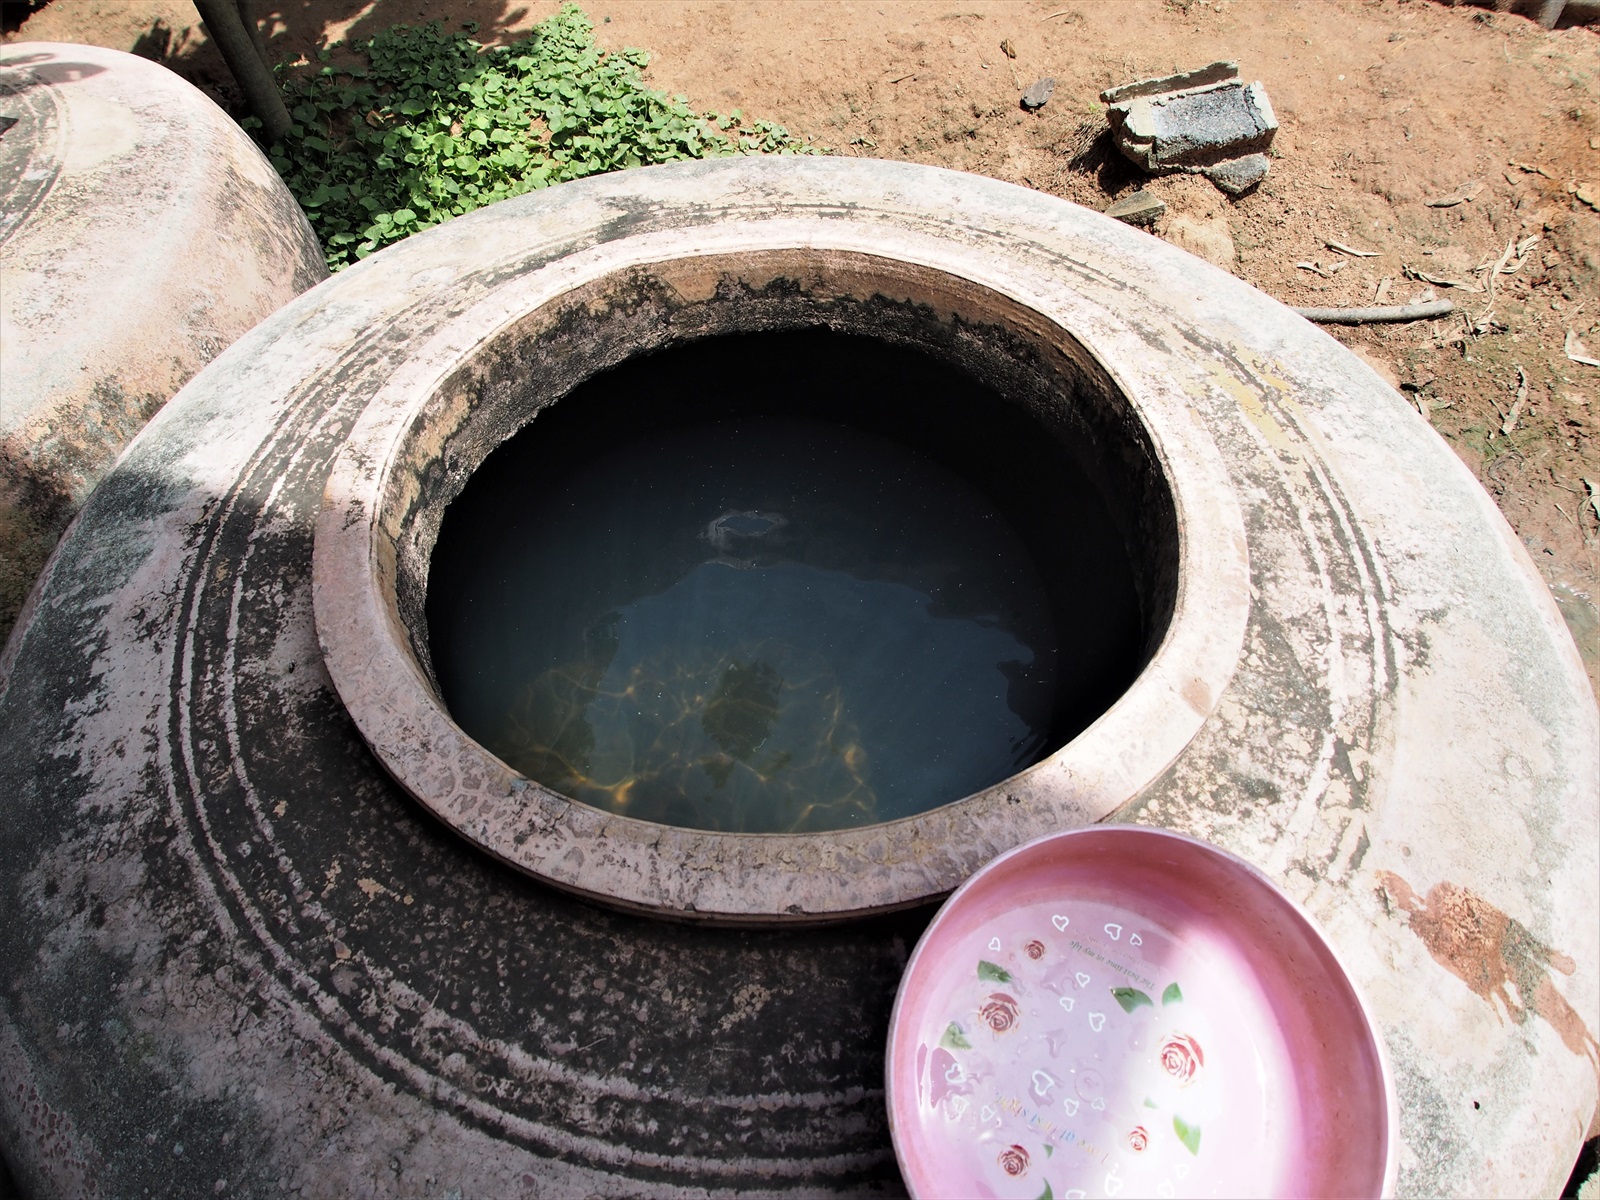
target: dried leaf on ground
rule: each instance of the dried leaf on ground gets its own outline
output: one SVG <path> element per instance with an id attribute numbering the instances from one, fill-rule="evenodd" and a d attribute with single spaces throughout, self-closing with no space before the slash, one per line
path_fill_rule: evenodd
<path id="1" fill-rule="evenodd" d="M 1500 429 L 1500 434 L 1508 436 L 1513 432 L 1522 413 L 1527 399 L 1529 386 L 1527 376 L 1520 364 L 1515 364 L 1519 379 L 1519 385 L 1514 402 Z"/>
<path id="2" fill-rule="evenodd" d="M 1481 192 L 1484 186 L 1480 181 L 1449 196 L 1427 201 L 1425 206 L 1437 208 L 1451 207 L 1471 201 Z"/>
<path id="3" fill-rule="evenodd" d="M 1403 269 L 1407 276 L 1419 280 L 1438 286 L 1446 286 L 1472 292 L 1478 292 L 1482 290 L 1469 282 L 1436 276 L 1406 265 Z"/>
<path id="4" fill-rule="evenodd" d="M 1358 257 L 1380 257 L 1382 252 L 1359 250 L 1337 241 L 1329 240 L 1324 242 L 1327 248 Z"/>
<path id="5" fill-rule="evenodd" d="M 1579 340 L 1575 331 L 1568 330 L 1565 337 L 1564 350 L 1567 358 L 1575 362 L 1600 368 L 1600 360 L 1590 355 L 1586 348 Z"/>

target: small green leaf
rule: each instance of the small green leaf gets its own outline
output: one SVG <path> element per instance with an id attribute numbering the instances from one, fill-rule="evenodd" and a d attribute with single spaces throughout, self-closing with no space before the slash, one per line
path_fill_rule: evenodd
<path id="1" fill-rule="evenodd" d="M 1173 1123 L 1176 1134 L 1191 1153 L 1197 1155 L 1200 1143 L 1201 1131 L 1197 1125 L 1192 1126 L 1183 1121 L 1181 1117 L 1175 1116 Z"/>
<path id="2" fill-rule="evenodd" d="M 1045 1181 L 1044 1190 L 1036 1200 L 1054 1200 L 1053 1192 L 1048 1181 Z M 1046 1149 L 1048 1151 L 1052 1148 L 1047 1145 Z"/>
<path id="3" fill-rule="evenodd" d="M 1182 1001 L 1183 997 L 1179 986 L 1175 981 L 1167 986 L 1162 995 L 1162 1001 L 1163 1005 L 1169 1004 Z"/>
<path id="4" fill-rule="evenodd" d="M 1044 1147 L 1047 1158 L 1053 1156 L 1054 1146 L 1047 1142 Z M 1048 1183 L 1046 1185 L 1048 1189 Z"/>
<path id="5" fill-rule="evenodd" d="M 1143 1103 L 1144 1107 L 1152 1109 L 1156 1109 L 1159 1107 L 1153 1099 L 1146 1097 Z"/>
<path id="6" fill-rule="evenodd" d="M 980 960 L 977 970 L 977 975 L 980 980 L 1008 983 L 1013 979 L 1010 973 L 998 965 L 985 960 Z"/>
<path id="7" fill-rule="evenodd" d="M 1113 996 L 1125 1011 L 1131 1013 L 1139 1006 L 1153 1006 L 1153 1002 L 1147 994 L 1138 989 L 1122 987 L 1111 989 Z"/>
<path id="8" fill-rule="evenodd" d="M 972 1047 L 964 1036 L 964 1032 L 958 1023 L 953 1022 L 948 1025 L 941 1039 L 939 1045 L 944 1048 L 966 1050 Z"/>

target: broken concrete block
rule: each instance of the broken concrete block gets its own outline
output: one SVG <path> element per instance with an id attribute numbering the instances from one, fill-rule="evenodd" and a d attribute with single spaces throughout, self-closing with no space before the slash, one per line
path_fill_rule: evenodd
<path id="1" fill-rule="evenodd" d="M 1138 96 L 1110 107 L 1107 114 L 1118 146 L 1122 153 L 1147 171 L 1198 169 L 1266 150 L 1279 126 L 1261 82 L 1246 84 L 1233 80 L 1219 84 L 1150 96 Z"/>
<path id="2" fill-rule="evenodd" d="M 1105 90 L 1100 93 L 1100 100 L 1107 105 L 1119 104 L 1135 98 L 1195 88 L 1232 80 L 1238 77 L 1237 63 L 1232 61 L 1218 61 L 1193 71 L 1138 81 Z"/>
<path id="3" fill-rule="evenodd" d="M 1137 191 L 1117 201 L 1105 210 L 1106 215 L 1136 226 L 1148 226 L 1158 219 L 1166 210 L 1165 201 L 1145 191 Z"/>
<path id="4" fill-rule="evenodd" d="M 1206 168 L 1203 172 L 1219 189 L 1232 196 L 1240 195 L 1261 181 L 1269 171 L 1270 161 L 1265 154 L 1256 153 L 1218 163 Z"/>

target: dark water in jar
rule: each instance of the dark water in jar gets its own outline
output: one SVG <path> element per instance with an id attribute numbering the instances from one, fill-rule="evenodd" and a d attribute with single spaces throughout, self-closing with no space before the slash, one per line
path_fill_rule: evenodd
<path id="1" fill-rule="evenodd" d="M 950 387 L 952 370 L 915 355 L 911 374 L 876 360 L 909 352 L 824 334 L 830 362 L 819 370 L 792 359 L 784 382 L 765 387 L 726 359 L 731 350 L 765 363 L 795 335 L 759 335 L 700 343 L 633 362 L 587 383 L 494 453 L 450 507 L 434 554 L 428 596 L 430 648 L 446 704 L 462 728 L 515 769 L 574 799 L 617 813 L 684 827 L 743 832 L 819 831 L 893 820 L 951 802 L 1029 766 L 1087 722 L 1062 693 L 1114 686 L 1084 665 L 1096 655 L 1062 648 L 1062 619 L 1081 615 L 1082 599 L 1062 604 L 1025 537 L 985 490 L 932 455 L 838 418 L 841 390 L 867 385 L 857 412 L 931 368 Z M 1123 594 L 1099 602 L 1137 639 L 1136 609 L 1123 562 Z M 868 369 L 837 374 L 839 353 L 874 358 Z M 828 403 L 806 403 L 806 388 L 829 387 Z M 1060 518 L 1052 500 L 1032 514 Z M 1089 523 L 1108 530 L 1102 510 Z"/>

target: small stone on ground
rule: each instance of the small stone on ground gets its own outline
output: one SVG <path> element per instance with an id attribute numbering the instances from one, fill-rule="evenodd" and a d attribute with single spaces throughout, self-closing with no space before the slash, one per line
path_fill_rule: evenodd
<path id="1" fill-rule="evenodd" d="M 1046 77 L 1037 81 L 1022 94 L 1020 103 L 1025 110 L 1036 110 L 1046 104 L 1053 94 L 1056 84 L 1054 77 Z"/>
<path id="2" fill-rule="evenodd" d="M 1158 197 L 1142 190 L 1133 193 L 1118 200 L 1105 210 L 1106 215 L 1133 225 L 1148 226 L 1158 219 L 1166 210 L 1166 203 Z"/>
<path id="3" fill-rule="evenodd" d="M 1205 169 L 1206 176 L 1220 189 L 1231 196 L 1241 195 L 1265 178 L 1270 168 L 1270 161 L 1265 154 L 1256 153 L 1218 163 Z"/>

